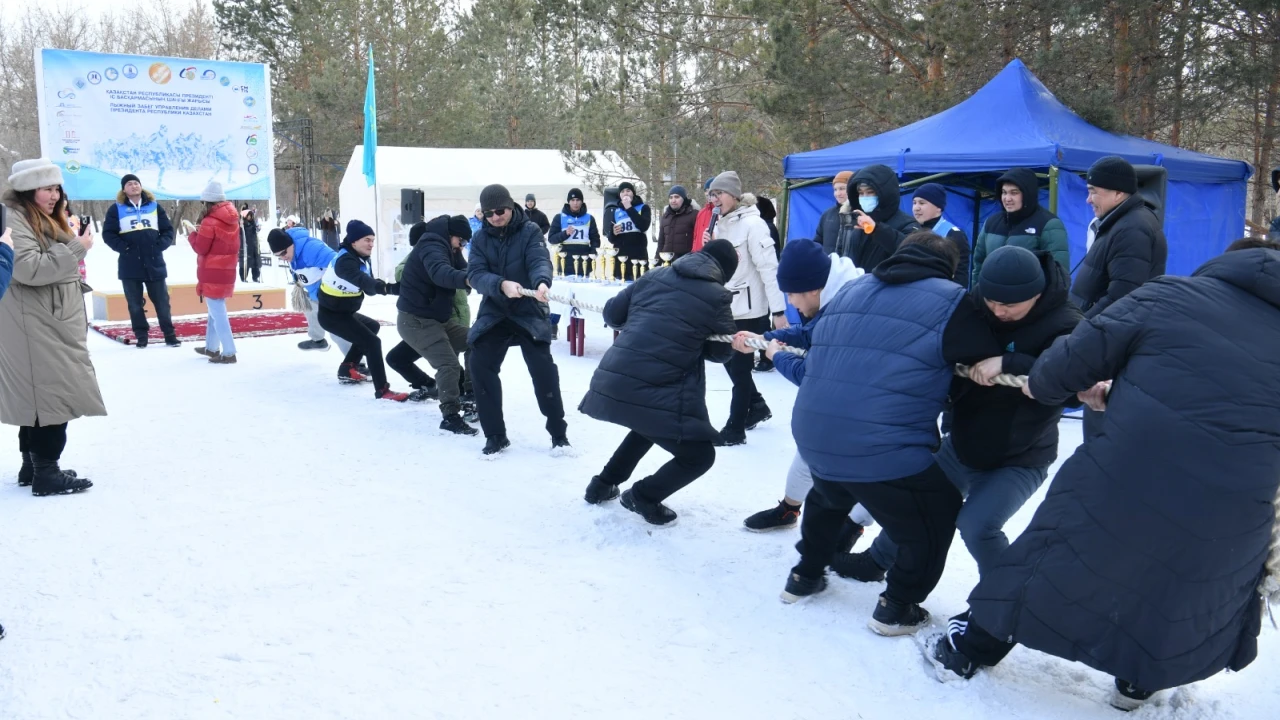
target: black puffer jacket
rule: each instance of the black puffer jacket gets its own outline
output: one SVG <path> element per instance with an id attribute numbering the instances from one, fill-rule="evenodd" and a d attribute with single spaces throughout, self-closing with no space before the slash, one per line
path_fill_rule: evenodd
<path id="1" fill-rule="evenodd" d="M 974 620 L 992 635 L 1087 665 L 1151 691 L 1193 683 L 1227 668 L 1239 670 L 1256 658 L 1262 608 L 1258 592 L 1275 518 L 1273 504 L 1280 478 L 1280 251 L 1253 249 L 1228 253 L 1206 263 L 1191 278 L 1163 277 L 1143 286 L 1081 325 L 1040 357 L 1030 376 L 1030 388 L 1040 401 L 1055 405 L 1100 380 L 1115 378 L 1099 438 L 1079 447 L 1061 468 L 1026 531 L 1004 553 L 969 596 Z"/>
<path id="2" fill-rule="evenodd" d="M 550 225 L 547 215 L 535 206 L 534 208 L 525 208 L 526 218 L 537 225 L 543 235 L 549 231 Z"/>
<path id="3" fill-rule="evenodd" d="M 1157 216 L 1140 196 L 1134 195 L 1103 217 L 1093 244 L 1081 264 L 1071 291 L 1072 299 L 1088 317 L 1094 317 L 1110 305 L 1148 281 L 1165 273 L 1168 250 L 1165 236 Z"/>
<path id="4" fill-rule="evenodd" d="M 495 228 L 487 220 L 472 238 L 468 267 L 468 276 L 471 286 L 484 297 L 469 335 L 469 342 L 474 344 L 477 339 L 504 319 L 510 319 L 527 332 L 535 341 L 551 343 L 551 332 L 548 305 L 528 296 L 510 300 L 502 293 L 501 282 L 511 280 L 530 290 L 536 290 L 540 283 L 552 287 L 553 269 L 539 226 L 527 220 L 522 209 L 515 208 L 509 223 L 502 228 Z"/>
<path id="5" fill-rule="evenodd" d="M 835 252 L 840 237 L 841 221 L 841 205 L 837 204 L 823 212 L 819 220 L 813 239 L 822 245 L 824 253 L 828 255 Z"/>
<path id="6" fill-rule="evenodd" d="M 705 362 L 725 363 L 734 353 L 730 344 L 706 342 L 709 335 L 737 332 L 731 308 L 732 294 L 723 287 L 727 279 L 720 265 L 706 252 L 695 252 L 677 260 L 670 266 L 651 270 L 606 303 L 604 315 L 607 325 L 622 331 L 599 364 L 579 410 L 590 417 L 624 426 L 648 437 L 682 442 L 715 440 L 717 429 L 711 424 L 705 402 L 706 387 Z"/>
<path id="7" fill-rule="evenodd" d="M 857 172 L 849 184 L 849 199 L 840 209 L 840 227 L 835 252 L 853 260 L 856 266 L 871 273 L 881 262 L 892 255 L 906 236 L 922 227 L 912 216 L 900 210 L 901 195 L 897 177 L 891 169 L 883 165 L 870 165 Z M 874 230 L 869 236 L 855 223 L 859 206 L 857 186 L 863 183 L 875 188 L 878 198 L 877 207 L 868 215 L 877 223 Z"/>
<path id="8" fill-rule="evenodd" d="M 444 323 L 452 316 L 455 292 L 467 288 L 467 263 L 460 252 L 454 251 L 449 238 L 449 215 L 441 215 L 426 223 L 426 228 L 408 257 L 401 280 L 397 309 L 408 314 L 435 320 Z"/>
<path id="9" fill-rule="evenodd" d="M 989 470 L 1001 467 L 1046 467 L 1056 460 L 1059 440 L 1058 423 L 1061 417 L 1061 407 L 1042 404 L 1027 398 L 1020 389 L 997 385 L 986 388 L 965 378 L 956 378 L 952 385 L 953 421 L 951 436 L 956 455 L 964 465 L 977 470 Z M 980 288 L 973 288 L 966 301 L 978 305 L 1000 347 L 1004 348 L 1002 372 L 1022 376 L 1030 372 L 1037 358 L 1059 337 L 1070 334 L 1082 319 L 1081 313 L 1068 299 L 1068 276 L 1048 251 L 1036 253 L 1046 277 L 1046 286 L 1035 306 L 1024 319 L 1014 322 L 1001 322 L 987 309 Z M 1080 403 L 1073 397 L 1066 404 L 1075 408 Z"/>

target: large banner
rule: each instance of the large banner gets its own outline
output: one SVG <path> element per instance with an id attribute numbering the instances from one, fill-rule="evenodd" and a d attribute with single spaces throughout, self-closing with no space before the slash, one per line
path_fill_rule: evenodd
<path id="1" fill-rule="evenodd" d="M 76 200 L 113 200 L 120 189 L 120 178 L 129 172 L 139 176 L 145 188 L 161 198 L 196 199 L 211 180 L 221 181 L 227 199 L 266 199 L 272 196 L 274 174 L 268 68 L 262 64 L 36 49 L 35 59 L 42 154 L 62 167 L 67 195 Z"/>

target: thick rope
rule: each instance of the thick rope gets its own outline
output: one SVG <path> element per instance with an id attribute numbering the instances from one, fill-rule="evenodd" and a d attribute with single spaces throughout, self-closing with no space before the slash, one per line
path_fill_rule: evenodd
<path id="1" fill-rule="evenodd" d="M 1273 508 L 1275 512 L 1272 529 L 1270 551 L 1264 566 L 1266 574 L 1258 589 L 1273 627 L 1277 627 L 1277 623 L 1271 607 L 1280 603 L 1280 488 L 1273 502 Z"/>
<path id="2" fill-rule="evenodd" d="M 992 383 L 1015 388 L 1021 388 L 1027 383 L 1027 376 L 1023 375 L 999 374 L 990 379 Z M 957 364 L 954 368 L 954 375 L 961 377 L 969 377 L 970 367 L 962 364 Z"/>

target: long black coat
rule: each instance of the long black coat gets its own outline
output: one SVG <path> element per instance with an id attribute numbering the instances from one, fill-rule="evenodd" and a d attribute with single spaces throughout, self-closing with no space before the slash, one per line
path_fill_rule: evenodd
<path id="1" fill-rule="evenodd" d="M 1094 241 L 1082 262 L 1071 290 L 1072 300 L 1080 307 L 1086 318 L 1091 318 L 1147 281 L 1165 273 L 1167 257 L 1167 242 L 1158 218 L 1141 197 L 1135 194 L 1103 218 Z"/>
<path id="2" fill-rule="evenodd" d="M 471 287 L 484 296 L 469 335 L 469 342 L 474 344 L 477 339 L 505 319 L 510 319 L 530 334 L 535 341 L 551 343 L 551 328 L 548 305 L 528 296 L 510 300 L 501 291 L 501 281 L 511 280 L 530 290 L 536 290 L 540 283 L 552 287 L 553 269 L 540 227 L 526 219 L 523 209 L 516 208 L 508 225 L 497 229 L 486 221 L 473 237 L 468 262 L 468 277 Z"/>
<path id="3" fill-rule="evenodd" d="M 1259 591 L 1274 518 L 1273 502 L 1280 479 L 1280 252 L 1254 249 L 1229 253 L 1209 261 L 1190 278 L 1164 277 L 1142 286 L 1078 328 L 1041 356 L 1030 375 L 1031 390 L 1041 402 L 1056 404 L 1101 380 L 1115 378 L 1100 437 L 1080 447 L 1059 471 L 1029 527 L 982 578 L 970 597 L 974 620 L 992 635 L 1090 666 L 1152 691 L 1199 681 L 1227 668 L 1240 669 L 1254 659 L 1261 618 Z"/>
<path id="4" fill-rule="evenodd" d="M 579 410 L 590 417 L 624 426 L 650 438 L 673 439 L 678 442 L 715 440 L 717 432 L 709 419 L 706 403 L 705 361 L 724 363 L 735 354 L 730 344 L 707 342 L 708 335 L 737 332 L 731 308 L 732 294 L 723 287 L 727 279 L 718 263 L 708 253 L 696 252 L 676 260 L 671 266 L 652 270 L 606 303 L 604 314 L 606 324 L 622 332 L 598 365 Z"/>

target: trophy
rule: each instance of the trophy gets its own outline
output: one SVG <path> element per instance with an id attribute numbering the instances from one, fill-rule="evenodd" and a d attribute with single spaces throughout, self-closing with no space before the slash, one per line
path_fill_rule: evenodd
<path id="1" fill-rule="evenodd" d="M 560 277 L 564 277 L 564 261 L 567 254 L 563 251 L 558 251 L 555 255 L 555 274 Z"/>
<path id="2" fill-rule="evenodd" d="M 641 267 L 644 261 L 640 259 L 633 259 L 632 262 L 633 267 L 632 276 L 632 280 L 638 280 L 640 276 L 641 272 Z"/>
<path id="3" fill-rule="evenodd" d="M 607 284 L 612 282 L 612 278 L 616 253 L 616 249 L 612 247 L 607 247 L 603 249 L 605 261 L 601 272 L 603 281 Z"/>
<path id="4" fill-rule="evenodd" d="M 583 277 L 584 271 L 584 263 L 585 259 L 583 255 L 578 255 L 575 259 L 575 276 L 579 278 Z"/>
<path id="5" fill-rule="evenodd" d="M 670 265 L 674 257 L 674 253 L 670 252 L 663 252 L 658 254 L 661 260 L 662 260 L 664 265 Z"/>
<path id="6" fill-rule="evenodd" d="M 620 280 L 624 283 L 627 279 L 627 270 L 629 257 L 625 255 L 619 255 L 618 260 L 621 264 Z"/>
<path id="7" fill-rule="evenodd" d="M 598 257 L 597 253 L 593 253 L 588 256 L 590 263 L 589 279 L 594 280 L 598 280 L 600 275 L 599 266 L 597 261 Z"/>

